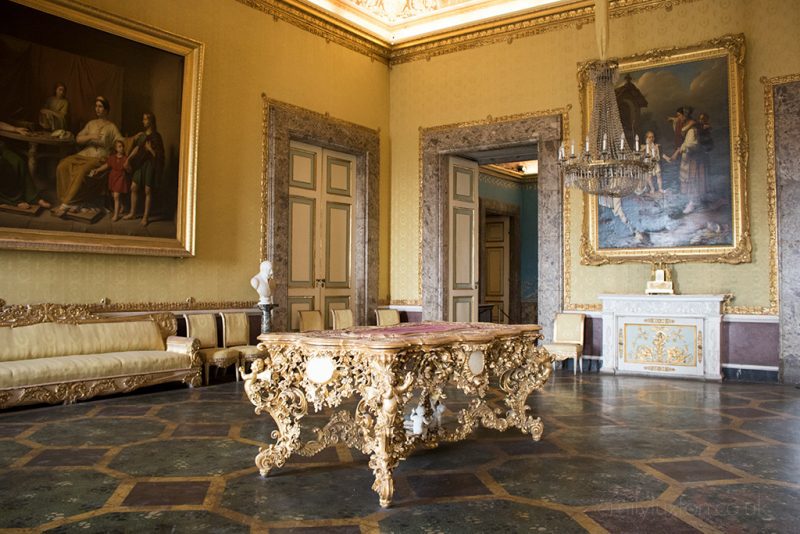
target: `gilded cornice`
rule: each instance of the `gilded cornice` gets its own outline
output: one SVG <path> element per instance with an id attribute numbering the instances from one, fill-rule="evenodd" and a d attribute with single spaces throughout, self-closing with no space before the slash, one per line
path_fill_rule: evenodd
<path id="1" fill-rule="evenodd" d="M 273 17 L 276 21 L 281 20 L 323 38 L 328 42 L 333 42 L 378 61 L 388 64 L 390 60 L 391 48 L 382 44 L 351 26 L 327 16 L 320 12 L 292 0 L 236 0 L 239 2 Z"/>
<path id="2" fill-rule="evenodd" d="M 296 0 L 236 0 L 245 5 L 263 12 L 277 20 L 282 20 L 318 36 L 376 60 L 393 65 L 419 60 L 502 42 L 512 42 L 513 40 L 573 26 L 579 28 L 594 21 L 594 2 L 590 0 L 576 0 L 569 3 L 488 22 L 481 23 L 392 46 L 371 36 L 348 23 L 323 13 Z M 678 5 L 695 2 L 700 0 L 612 0 L 609 13 L 613 19 L 659 9 L 669 11 Z"/>

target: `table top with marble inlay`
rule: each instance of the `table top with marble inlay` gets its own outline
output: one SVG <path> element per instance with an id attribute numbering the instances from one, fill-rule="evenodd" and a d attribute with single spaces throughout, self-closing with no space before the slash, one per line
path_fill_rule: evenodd
<path id="1" fill-rule="evenodd" d="M 417 323 L 404 323 L 388 326 L 366 326 L 335 330 L 327 330 L 296 333 L 278 333 L 262 334 L 257 338 L 265 344 L 301 342 L 305 346 L 354 347 L 387 350 L 399 350 L 413 346 L 431 346 L 451 344 L 460 341 L 474 343 L 489 342 L 493 340 L 525 334 L 537 335 L 542 328 L 535 324 L 510 325 L 491 323 L 461 323 L 432 321 Z"/>

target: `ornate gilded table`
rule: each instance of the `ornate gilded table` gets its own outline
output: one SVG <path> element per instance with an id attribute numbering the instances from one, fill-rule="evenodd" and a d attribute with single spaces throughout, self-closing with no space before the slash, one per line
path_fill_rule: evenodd
<path id="1" fill-rule="evenodd" d="M 543 385 L 551 374 L 552 357 L 535 343 L 541 338 L 539 325 L 503 325 L 488 323 L 404 323 L 388 327 L 358 327 L 349 329 L 299 333 L 261 334 L 259 348 L 268 355 L 253 362 L 250 374 L 241 368 L 247 394 L 257 413 L 269 412 L 278 427 L 272 436 L 276 443 L 261 448 L 254 461 L 264 477 L 274 467 L 282 467 L 292 453 L 311 456 L 328 446 L 343 443 L 370 456 L 369 465 L 376 477 L 372 488 L 379 494 L 380 506 L 388 507 L 393 495 L 392 471 L 416 446 L 435 447 L 438 443 L 464 439 L 478 424 L 501 431 L 515 426 L 538 442 L 543 432 L 542 419 L 529 415 L 525 401 L 530 393 Z M 316 438 L 304 443 L 300 441 L 301 421 L 312 403 L 317 412 L 325 407 L 334 408 L 353 395 L 360 396 L 353 414 L 345 410 L 335 411 L 324 428 L 314 429 Z M 456 428 L 447 430 L 440 422 L 447 385 L 455 387 L 469 398 L 468 406 L 458 411 Z M 504 409 L 490 407 L 485 398 L 490 382 L 503 393 Z M 416 406 L 409 405 L 410 414 L 405 411 L 411 398 L 418 399 Z"/>

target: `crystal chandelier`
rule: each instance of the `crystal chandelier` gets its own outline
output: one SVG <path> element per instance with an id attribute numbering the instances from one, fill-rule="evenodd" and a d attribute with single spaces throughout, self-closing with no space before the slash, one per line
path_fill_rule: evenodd
<path id="1" fill-rule="evenodd" d="M 566 186 L 578 188 L 590 194 L 615 197 L 623 197 L 642 189 L 648 175 L 653 169 L 656 162 L 648 147 L 641 151 L 638 135 L 634 138 L 634 149 L 630 147 L 622 129 L 614 86 L 617 63 L 604 59 L 608 36 L 608 0 L 597 0 L 595 8 L 598 45 L 602 59 L 588 64 L 587 71 L 589 78 L 594 87 L 594 100 L 590 117 L 589 134 L 586 138 L 581 154 L 576 154 L 574 141 L 568 157 L 563 143 L 559 150 L 558 161 Z"/>

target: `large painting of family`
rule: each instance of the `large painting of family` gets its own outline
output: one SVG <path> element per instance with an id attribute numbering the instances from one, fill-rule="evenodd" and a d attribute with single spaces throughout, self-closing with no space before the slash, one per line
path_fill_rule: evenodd
<path id="1" fill-rule="evenodd" d="M 738 136 L 742 117 L 738 116 L 741 94 L 732 80 L 730 54 L 723 50 L 697 59 L 671 58 L 646 64 L 638 61 L 628 65 L 621 61 L 616 93 L 623 129 L 632 147 L 636 137 L 645 141 L 644 149 L 655 156 L 657 164 L 635 194 L 621 198 L 601 197 L 594 199 L 591 221 L 595 249 L 612 259 L 641 258 L 643 253 L 676 257 L 701 253 L 710 259 L 717 254 L 725 254 L 741 240 L 744 176 L 732 148 Z"/>
<path id="2" fill-rule="evenodd" d="M 185 56 L 5 0 L 0 0 L 0 197 L 0 228 L 48 232 L 165 238 L 175 238 L 181 224 L 181 192 L 186 192 L 185 162 L 180 162 L 181 143 L 186 143 L 188 133 L 182 130 L 185 96 Z"/>

